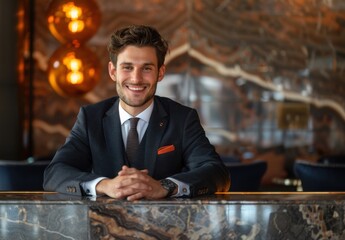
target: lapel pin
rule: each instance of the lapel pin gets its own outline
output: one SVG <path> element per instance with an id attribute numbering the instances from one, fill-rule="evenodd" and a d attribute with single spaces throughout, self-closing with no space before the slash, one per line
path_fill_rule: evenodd
<path id="1" fill-rule="evenodd" d="M 160 127 L 161 127 L 165 124 L 163 122 L 160 122 Z"/>

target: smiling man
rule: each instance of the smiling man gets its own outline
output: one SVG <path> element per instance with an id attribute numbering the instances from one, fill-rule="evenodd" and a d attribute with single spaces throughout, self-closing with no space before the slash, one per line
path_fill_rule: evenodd
<path id="1" fill-rule="evenodd" d="M 166 70 L 164 62 L 168 47 L 167 43 L 154 28 L 147 26 L 130 26 L 118 30 L 113 33 L 108 47 L 110 58 L 108 68 L 110 77 L 115 83 L 118 96 L 98 103 L 82 107 L 70 134 L 65 143 L 57 152 L 52 161 L 45 171 L 44 190 L 80 195 L 106 195 L 113 198 L 126 199 L 131 201 L 143 198 L 156 199 L 167 197 L 193 197 L 206 194 L 212 194 L 217 191 L 228 191 L 230 183 L 229 173 L 221 161 L 219 156 L 205 135 L 196 110 L 182 105 L 167 98 L 155 96 L 157 85 L 163 78 Z"/>

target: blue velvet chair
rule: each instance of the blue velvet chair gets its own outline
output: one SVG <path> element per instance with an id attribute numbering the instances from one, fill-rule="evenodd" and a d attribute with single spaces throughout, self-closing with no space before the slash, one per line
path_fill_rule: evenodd
<path id="1" fill-rule="evenodd" d="M 31 163 L 26 161 L 0 161 L 0 190 L 5 191 L 39 191 L 43 190 L 43 178 L 44 170 L 50 161 L 39 161 Z"/>
<path id="2" fill-rule="evenodd" d="M 257 160 L 250 163 L 224 163 L 228 170 L 230 174 L 231 183 L 229 191 L 232 192 L 236 192 L 241 191 L 245 192 L 258 191 L 261 183 L 262 178 L 265 173 L 267 169 L 267 162 L 261 160 Z"/>
<path id="3" fill-rule="evenodd" d="M 301 181 L 303 191 L 345 191 L 345 165 L 339 164 L 331 164 L 315 163 L 303 160 L 296 160 L 294 164 L 294 170 L 296 177 L 300 179 Z"/>

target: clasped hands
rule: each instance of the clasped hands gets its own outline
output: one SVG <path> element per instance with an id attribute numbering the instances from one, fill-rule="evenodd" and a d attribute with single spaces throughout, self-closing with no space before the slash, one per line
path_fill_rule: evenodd
<path id="1" fill-rule="evenodd" d="M 135 168 L 130 168 L 124 165 L 121 170 L 115 178 L 111 179 L 104 179 L 99 182 L 96 186 L 96 190 L 97 194 L 104 194 L 110 197 L 117 199 L 126 199 L 132 201 L 144 198 L 151 199 L 157 199 L 166 197 L 168 192 L 161 186 L 160 182 L 154 179 L 148 175 L 148 170 L 139 170 Z"/>

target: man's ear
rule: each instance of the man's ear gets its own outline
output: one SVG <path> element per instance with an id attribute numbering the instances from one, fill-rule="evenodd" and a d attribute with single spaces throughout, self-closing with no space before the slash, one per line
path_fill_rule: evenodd
<path id="1" fill-rule="evenodd" d="M 112 62 L 110 61 L 109 60 L 108 67 L 108 71 L 110 78 L 114 81 L 116 81 L 116 68 Z"/>
<path id="2" fill-rule="evenodd" d="M 163 64 L 160 68 L 158 74 L 158 81 L 161 81 L 164 77 L 166 69 L 166 66 Z"/>

